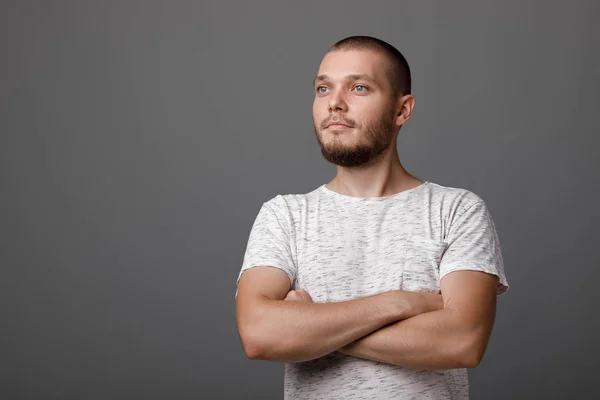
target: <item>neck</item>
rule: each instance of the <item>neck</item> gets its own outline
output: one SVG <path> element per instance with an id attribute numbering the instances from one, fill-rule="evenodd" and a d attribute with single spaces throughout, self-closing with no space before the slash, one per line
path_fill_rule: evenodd
<path id="1" fill-rule="evenodd" d="M 424 182 L 411 175 L 405 170 L 400 161 L 394 144 L 389 149 L 367 165 L 352 168 L 337 166 L 337 173 L 333 180 L 326 185 L 328 189 L 332 190 L 345 195 L 356 197 L 380 197 L 392 195 L 418 186 Z"/>

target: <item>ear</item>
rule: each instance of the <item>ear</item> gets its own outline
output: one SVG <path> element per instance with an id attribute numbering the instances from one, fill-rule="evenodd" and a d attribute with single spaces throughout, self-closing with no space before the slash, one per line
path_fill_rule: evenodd
<path id="1" fill-rule="evenodd" d="M 401 126 L 405 124 L 410 118 L 415 104 L 415 99 L 413 95 L 407 94 L 397 99 L 395 121 L 397 125 Z"/>

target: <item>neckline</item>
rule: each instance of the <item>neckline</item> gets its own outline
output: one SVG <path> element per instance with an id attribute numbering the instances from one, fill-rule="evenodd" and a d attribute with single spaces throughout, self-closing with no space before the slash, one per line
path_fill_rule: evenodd
<path id="1" fill-rule="evenodd" d="M 391 195 L 378 197 L 357 197 L 343 194 L 332 190 L 326 187 L 326 183 L 320 186 L 321 191 L 333 196 L 344 199 L 352 201 L 367 202 L 374 201 L 376 202 L 388 200 L 401 198 L 406 196 L 429 185 L 430 181 L 423 181 L 423 183 L 417 186 Z"/>

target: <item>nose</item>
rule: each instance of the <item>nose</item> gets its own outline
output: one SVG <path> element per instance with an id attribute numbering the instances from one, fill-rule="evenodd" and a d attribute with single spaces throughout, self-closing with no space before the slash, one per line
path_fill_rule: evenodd
<path id="1" fill-rule="evenodd" d="M 342 94 L 339 90 L 332 92 L 329 98 L 328 106 L 329 112 L 343 112 L 347 111 L 347 104 Z"/>

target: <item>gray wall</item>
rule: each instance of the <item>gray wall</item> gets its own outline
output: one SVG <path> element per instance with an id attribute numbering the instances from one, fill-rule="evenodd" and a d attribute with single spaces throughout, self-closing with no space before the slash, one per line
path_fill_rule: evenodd
<path id="1" fill-rule="evenodd" d="M 304 193 L 331 179 L 336 170 L 322 159 L 311 127 L 312 80 L 324 51 L 336 40 L 352 34 L 376 35 L 396 45 L 407 57 L 413 70 L 416 107 L 413 118 L 402 131 L 397 148 L 407 169 L 423 179 L 472 190 L 486 200 L 500 233 L 511 291 L 500 299 L 496 325 L 483 365 L 470 372 L 473 399 L 561 399 L 594 389 L 600 332 L 597 315 L 599 266 L 598 235 L 598 117 L 600 10 L 598 1 L 337 1 L 314 2 L 122 1 L 2 1 L 0 7 L 0 397 L 8 399 L 190 399 L 207 398 L 280 399 L 283 391 L 283 364 L 246 360 L 239 343 L 234 318 L 235 285 L 251 225 L 262 203 L 279 193 Z"/>

